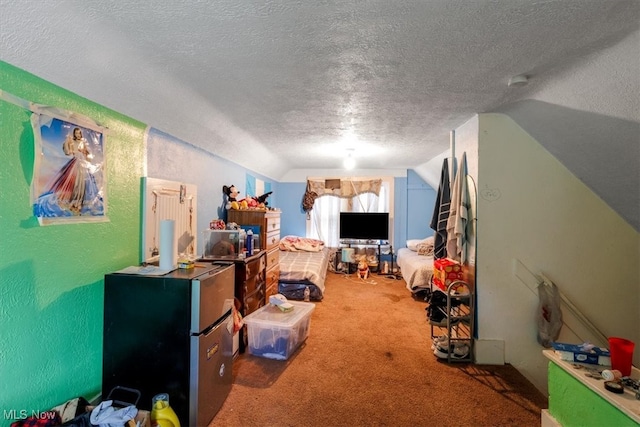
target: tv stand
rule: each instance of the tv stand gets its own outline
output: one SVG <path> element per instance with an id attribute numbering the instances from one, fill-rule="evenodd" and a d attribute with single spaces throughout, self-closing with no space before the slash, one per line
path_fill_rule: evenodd
<path id="1" fill-rule="evenodd" d="M 376 240 L 354 239 L 340 239 L 340 244 L 349 248 L 353 245 L 355 246 L 370 247 L 376 247 L 377 249 L 378 270 L 377 274 L 393 278 L 397 280 L 401 280 L 401 276 L 396 272 L 394 272 L 395 266 L 393 248 L 389 241 L 385 240 Z M 391 265 L 388 273 L 383 273 L 382 269 L 381 248 L 385 246 L 389 248 L 389 252 L 391 259 Z"/>

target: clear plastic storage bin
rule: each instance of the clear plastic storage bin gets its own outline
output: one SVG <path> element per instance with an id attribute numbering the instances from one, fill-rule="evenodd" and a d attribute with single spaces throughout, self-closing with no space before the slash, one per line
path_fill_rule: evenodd
<path id="1" fill-rule="evenodd" d="M 283 312 L 277 307 L 269 304 L 246 316 L 244 320 L 248 330 L 248 348 L 250 354 L 271 359 L 284 360 L 288 359 L 308 336 L 310 327 L 311 314 L 316 307 L 313 303 L 294 301 L 289 301 L 294 307 L 293 311 Z"/>

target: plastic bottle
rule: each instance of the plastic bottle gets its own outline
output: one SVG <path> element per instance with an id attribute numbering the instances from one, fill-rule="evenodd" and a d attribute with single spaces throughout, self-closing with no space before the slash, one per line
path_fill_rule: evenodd
<path id="1" fill-rule="evenodd" d="M 247 235 L 246 240 L 246 244 L 245 244 L 248 256 L 252 256 L 253 254 L 253 230 L 249 229 L 246 234 Z"/>
<path id="2" fill-rule="evenodd" d="M 309 302 L 310 300 L 310 290 L 309 286 L 306 286 L 304 290 L 304 301 Z"/>
<path id="3" fill-rule="evenodd" d="M 169 395 L 166 393 L 160 393 L 152 398 L 152 410 L 150 415 L 152 427 L 180 427 L 180 423 L 175 413 L 169 404 Z"/>
<path id="4" fill-rule="evenodd" d="M 245 258 L 246 254 L 246 246 L 245 248 L 246 240 L 246 234 L 245 230 L 241 229 L 239 229 L 238 242 L 238 255 L 240 259 Z"/>

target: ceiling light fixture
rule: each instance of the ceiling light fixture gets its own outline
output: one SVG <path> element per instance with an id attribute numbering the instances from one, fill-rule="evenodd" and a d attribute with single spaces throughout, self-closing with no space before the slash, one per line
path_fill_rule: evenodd
<path id="1" fill-rule="evenodd" d="M 343 165 L 345 169 L 350 170 L 354 168 L 355 166 L 355 160 L 353 157 L 353 149 L 348 149 L 347 152 L 347 157 L 343 160 Z"/>
<path id="2" fill-rule="evenodd" d="M 522 87 L 528 84 L 528 77 L 525 75 L 517 75 L 510 78 L 508 84 L 509 87 Z"/>

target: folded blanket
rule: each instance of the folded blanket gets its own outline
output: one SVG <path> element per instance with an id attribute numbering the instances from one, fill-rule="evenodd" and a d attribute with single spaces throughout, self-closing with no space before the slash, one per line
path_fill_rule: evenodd
<path id="1" fill-rule="evenodd" d="M 279 249 L 285 251 L 298 251 L 317 252 L 321 251 L 324 247 L 324 242 L 320 240 L 295 236 L 284 236 L 280 241 L 279 245 Z"/>

